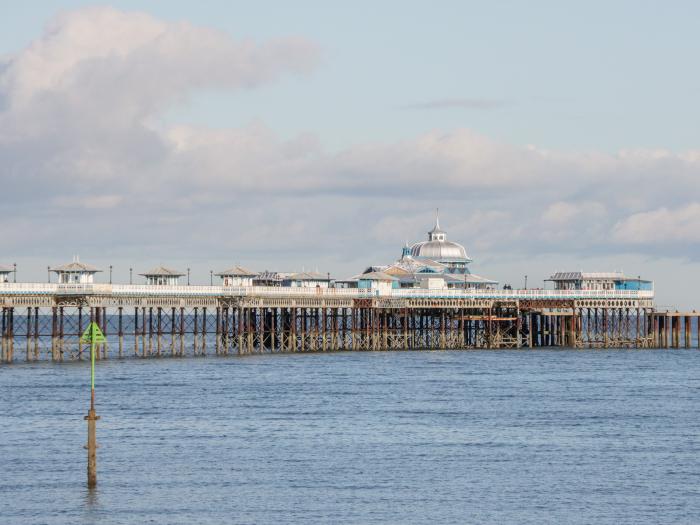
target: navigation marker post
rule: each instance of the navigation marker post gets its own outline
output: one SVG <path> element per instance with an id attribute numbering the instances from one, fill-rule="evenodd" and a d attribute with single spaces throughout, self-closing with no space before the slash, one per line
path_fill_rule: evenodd
<path id="1" fill-rule="evenodd" d="M 81 342 L 90 343 L 91 369 L 91 395 L 90 408 L 87 415 L 84 419 L 88 421 L 88 441 L 87 448 L 88 452 L 87 471 L 87 482 L 88 488 L 93 488 L 97 485 L 96 462 L 96 421 L 101 418 L 95 414 L 95 364 L 96 344 L 101 343 L 105 343 L 106 339 L 96 322 L 91 322 L 84 332 L 81 337 Z"/>

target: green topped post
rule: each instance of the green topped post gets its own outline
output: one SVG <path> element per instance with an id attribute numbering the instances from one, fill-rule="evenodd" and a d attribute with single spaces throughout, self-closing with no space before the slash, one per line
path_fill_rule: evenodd
<path id="1" fill-rule="evenodd" d="M 87 448 L 88 452 L 87 471 L 87 482 L 88 488 L 93 488 L 97 485 L 96 462 L 96 422 L 101 417 L 96 415 L 95 408 L 95 364 L 96 344 L 105 342 L 106 340 L 97 323 L 92 322 L 83 333 L 81 340 L 86 343 L 90 343 L 91 369 L 91 378 L 90 382 L 91 390 L 90 408 L 87 415 L 84 419 L 88 421 L 88 441 Z"/>

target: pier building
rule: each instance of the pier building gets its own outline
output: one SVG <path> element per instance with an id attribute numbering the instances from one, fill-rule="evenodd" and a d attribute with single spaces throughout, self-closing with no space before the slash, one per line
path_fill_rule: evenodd
<path id="1" fill-rule="evenodd" d="M 634 278 L 626 276 L 621 272 L 557 272 L 546 280 L 554 283 L 554 289 L 559 290 L 653 290 L 653 281 L 641 279 L 641 277 Z"/>
<path id="2" fill-rule="evenodd" d="M 256 275 L 253 279 L 253 286 L 272 287 L 281 287 L 283 280 L 283 275 L 277 272 L 265 270 Z"/>
<path id="3" fill-rule="evenodd" d="M 425 287 L 455 289 L 495 289 L 499 282 L 470 273 L 469 264 L 474 261 L 468 256 L 465 248 L 461 244 L 448 240 L 446 231 L 440 228 L 439 215 L 436 214 L 435 226 L 428 232 L 428 240 L 417 242 L 410 246 L 406 244 L 403 248 L 400 259 L 389 265 L 367 267 L 364 273 L 380 272 L 397 277 L 400 288 L 421 288 Z"/>
<path id="4" fill-rule="evenodd" d="M 72 262 L 56 267 L 51 268 L 51 272 L 57 273 L 59 284 L 90 284 L 94 283 L 94 276 L 97 273 L 102 271 L 90 265 L 80 262 L 77 255 Z"/>
<path id="5" fill-rule="evenodd" d="M 252 286 L 254 277 L 258 274 L 240 266 L 235 266 L 231 268 L 215 274 L 220 277 L 221 277 L 223 286 L 239 287 Z"/>
<path id="6" fill-rule="evenodd" d="M 159 266 L 149 271 L 138 275 L 145 276 L 147 285 L 160 286 L 178 286 L 180 277 L 186 275 L 182 272 L 162 266 Z"/>
<path id="7" fill-rule="evenodd" d="M 396 289 L 399 288 L 399 279 L 393 276 L 383 272 L 368 272 L 357 277 L 357 289 L 375 290 L 381 293 L 390 293 L 392 289 Z"/>
<path id="8" fill-rule="evenodd" d="M 285 274 L 282 279 L 282 286 L 289 287 L 320 288 L 329 288 L 330 284 L 330 276 L 327 274 L 323 274 L 316 272 L 301 272 L 297 273 Z"/>
<path id="9" fill-rule="evenodd" d="M 13 271 L 13 268 L 8 266 L 4 266 L 0 265 L 0 283 L 9 283 L 10 281 L 10 275 Z"/>

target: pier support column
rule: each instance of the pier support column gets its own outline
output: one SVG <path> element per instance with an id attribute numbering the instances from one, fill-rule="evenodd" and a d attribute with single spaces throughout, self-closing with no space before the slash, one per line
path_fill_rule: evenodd
<path id="1" fill-rule="evenodd" d="M 1 359 L 3 363 L 9 362 L 7 358 L 7 347 L 6 318 L 7 313 L 4 305 L 1 310 L 0 321 L 0 345 Z"/>
<path id="2" fill-rule="evenodd" d="M 57 342 L 58 322 L 58 318 L 57 307 L 53 306 L 51 310 L 52 312 L 51 345 L 51 351 L 52 361 L 58 361 Z"/>
<path id="3" fill-rule="evenodd" d="M 148 313 L 148 352 L 149 356 L 153 356 L 153 334 L 154 330 L 153 315 L 153 308 L 149 306 Z"/>
<path id="4" fill-rule="evenodd" d="M 123 322 L 123 307 L 119 305 L 118 310 L 118 357 L 123 358 L 123 342 L 124 337 Z"/>
<path id="5" fill-rule="evenodd" d="M 203 306 L 202 311 L 202 319 L 201 342 L 201 355 L 206 356 L 207 348 L 207 308 Z"/>
<path id="6" fill-rule="evenodd" d="M 161 357 L 162 331 L 162 308 L 157 306 L 156 321 L 156 353 L 158 357 Z"/>
<path id="7" fill-rule="evenodd" d="M 215 323 L 216 321 L 215 334 L 215 353 L 218 355 L 222 354 L 221 335 L 222 331 L 221 329 L 222 315 L 223 308 L 217 306 L 216 311 L 216 316 Z"/>
<path id="8" fill-rule="evenodd" d="M 180 310 L 179 321 L 179 351 L 178 353 L 181 358 L 185 355 L 185 339 L 186 335 L 185 324 L 185 308 L 181 306 Z"/>
<path id="9" fill-rule="evenodd" d="M 28 306 L 26 316 L 26 356 L 25 360 L 29 363 L 30 359 L 31 338 L 32 316 L 32 308 Z"/>
<path id="10" fill-rule="evenodd" d="M 193 328 L 193 354 L 196 356 L 198 353 L 198 349 L 199 319 L 199 314 L 198 307 L 194 307 Z"/>

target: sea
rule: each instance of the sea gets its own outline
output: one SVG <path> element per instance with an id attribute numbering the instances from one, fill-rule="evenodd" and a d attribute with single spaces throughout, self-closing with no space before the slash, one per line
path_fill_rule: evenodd
<path id="1" fill-rule="evenodd" d="M 96 373 L 98 487 L 90 491 L 86 486 L 86 415 L 89 405 L 89 362 L 20 362 L 0 366 L 0 524 L 375 524 L 467 524 L 700 524 L 700 351 L 696 349 L 632 350 L 527 349 L 505 350 L 354 352 L 146 359 L 134 358 L 98 361 Z"/>

